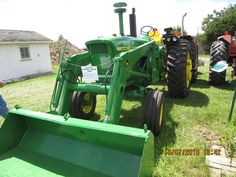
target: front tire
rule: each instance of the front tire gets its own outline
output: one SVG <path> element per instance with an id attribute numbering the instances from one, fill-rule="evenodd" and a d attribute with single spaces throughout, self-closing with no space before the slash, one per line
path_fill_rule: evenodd
<path id="1" fill-rule="evenodd" d="M 81 92 L 77 91 L 79 92 L 74 92 L 72 99 L 71 108 L 71 113 L 70 113 L 72 117 L 84 119 L 90 119 L 94 114 L 96 106 L 96 96 L 91 93 L 85 92 Z"/>
<path id="2" fill-rule="evenodd" d="M 148 91 L 145 97 L 144 106 L 144 118 L 143 125 L 146 124 L 148 128 L 148 129 L 152 131 L 155 137 L 157 137 L 160 133 L 163 125 L 164 113 L 164 94 L 161 92 L 160 91 L 148 90 Z"/>

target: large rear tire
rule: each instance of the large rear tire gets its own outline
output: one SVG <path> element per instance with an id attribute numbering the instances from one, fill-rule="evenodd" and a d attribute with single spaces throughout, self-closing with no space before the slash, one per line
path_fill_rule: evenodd
<path id="1" fill-rule="evenodd" d="M 160 91 L 148 90 L 148 91 L 145 97 L 144 106 L 144 111 L 143 109 L 144 114 L 143 125 L 146 124 L 148 128 L 148 129 L 152 131 L 155 137 L 157 137 L 160 133 L 163 125 L 164 111 L 164 94 L 161 92 Z"/>
<path id="2" fill-rule="evenodd" d="M 209 74 L 209 83 L 213 85 L 219 85 L 225 83 L 226 71 L 226 70 L 222 72 L 219 73 L 211 70 L 211 69 L 217 62 L 222 61 L 227 61 L 227 48 L 226 44 L 222 41 L 218 40 L 220 41 L 214 41 L 211 46 L 210 53 L 210 57 Z"/>
<path id="3" fill-rule="evenodd" d="M 81 92 L 77 91 L 79 92 L 74 92 L 72 99 L 71 107 L 71 111 L 70 113 L 72 117 L 84 119 L 90 119 L 94 114 L 96 106 L 96 96 L 91 93 L 83 92 Z"/>
<path id="4" fill-rule="evenodd" d="M 190 44 L 189 40 L 184 39 L 180 39 L 180 41 L 174 45 L 169 47 L 167 66 L 167 70 L 168 74 L 167 78 L 168 90 L 170 96 L 175 97 L 183 98 L 188 96 L 189 94 L 191 84 L 192 74 L 192 61 L 190 52 L 191 52 L 190 48 Z"/>
<path id="5" fill-rule="evenodd" d="M 198 47 L 192 40 L 190 43 L 190 53 L 192 61 L 192 75 L 191 82 L 194 83 L 197 81 L 198 71 Z"/>

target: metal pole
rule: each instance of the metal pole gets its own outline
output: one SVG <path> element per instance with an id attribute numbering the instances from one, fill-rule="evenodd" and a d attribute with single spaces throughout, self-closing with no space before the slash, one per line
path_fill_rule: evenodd
<path id="1" fill-rule="evenodd" d="M 231 106 L 230 113 L 228 119 L 228 121 L 231 121 L 232 116 L 233 112 L 234 104 L 235 104 L 236 94 L 236 85 L 235 87 L 234 94 Z"/>
<path id="2" fill-rule="evenodd" d="M 124 32 L 123 17 L 123 13 L 127 12 L 126 11 L 126 8 L 124 8 L 128 5 L 124 2 L 118 2 L 120 3 L 115 3 L 113 6 L 117 9 L 113 10 L 116 12 L 114 13 L 118 13 L 119 17 L 120 34 L 122 36 L 124 36 Z"/>
<path id="3" fill-rule="evenodd" d="M 118 15 L 119 13 L 119 17 L 120 31 L 120 35 L 123 36 L 124 36 L 124 31 L 123 18 L 123 12 L 119 12 Z"/>
<path id="4" fill-rule="evenodd" d="M 182 21 L 181 32 L 181 36 L 185 35 L 184 34 L 184 18 L 187 14 L 186 12 L 182 17 Z"/>

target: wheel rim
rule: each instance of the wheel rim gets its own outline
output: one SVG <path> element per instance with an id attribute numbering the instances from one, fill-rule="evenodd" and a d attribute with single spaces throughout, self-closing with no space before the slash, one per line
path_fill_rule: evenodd
<path id="1" fill-rule="evenodd" d="M 160 113 L 159 124 L 159 128 L 161 126 L 163 118 L 163 112 L 164 108 L 163 103 L 161 104 Z"/>
<path id="2" fill-rule="evenodd" d="M 93 105 L 93 97 L 91 93 L 86 93 L 83 98 L 82 106 L 81 107 L 83 111 L 83 112 L 87 114 L 91 112 Z"/>
<path id="3" fill-rule="evenodd" d="M 188 51 L 186 66 L 186 84 L 188 89 L 189 86 L 191 81 L 192 73 L 192 61 L 190 55 L 190 54 Z"/>

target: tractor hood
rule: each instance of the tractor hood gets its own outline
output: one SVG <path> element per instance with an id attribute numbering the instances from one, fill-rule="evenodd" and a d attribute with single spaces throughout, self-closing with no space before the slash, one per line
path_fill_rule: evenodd
<path id="1" fill-rule="evenodd" d="M 99 38 L 95 40 L 93 40 L 86 42 L 86 45 L 90 52 L 91 46 L 95 47 L 95 45 L 108 44 L 113 50 L 114 51 L 118 52 L 122 52 L 130 50 L 135 48 L 147 42 L 147 40 L 144 40 L 140 38 L 131 37 L 127 36 L 115 36 L 113 37 Z"/>

